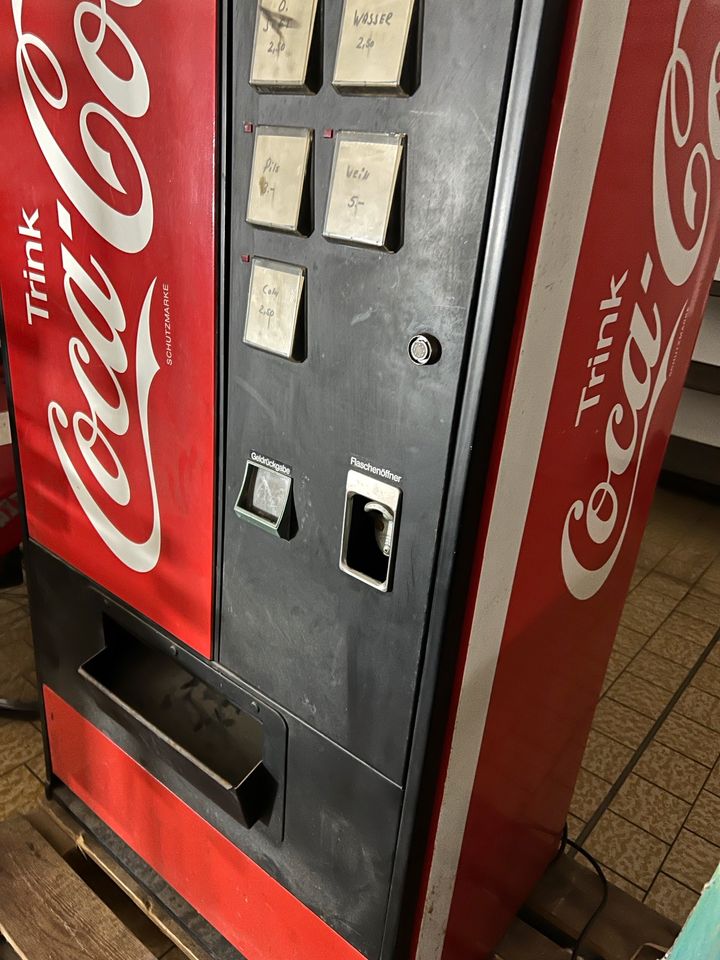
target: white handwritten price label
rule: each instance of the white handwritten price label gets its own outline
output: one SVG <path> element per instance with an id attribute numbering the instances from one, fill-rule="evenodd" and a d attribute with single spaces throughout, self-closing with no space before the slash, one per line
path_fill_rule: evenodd
<path id="1" fill-rule="evenodd" d="M 399 134 L 380 134 L 341 132 L 337 137 L 325 223 L 324 234 L 328 239 L 366 246 L 388 248 L 388 234 L 392 214 L 399 219 L 402 215 L 395 203 L 406 137 Z"/>
<path id="2" fill-rule="evenodd" d="M 257 127 L 249 193 L 247 219 L 249 223 L 274 229 L 296 233 L 300 232 L 300 217 L 312 141 L 312 130 L 280 127 Z"/>
<path id="3" fill-rule="evenodd" d="M 297 89 L 306 86 L 310 54 L 316 19 L 318 0 L 258 0 L 254 47 L 250 79 L 252 85 L 262 88 Z"/>
<path id="4" fill-rule="evenodd" d="M 406 58 L 411 25 L 417 0 L 367 0 L 360 2 L 345 0 L 340 37 L 334 74 L 333 83 L 337 88 L 392 90 L 399 90 Z"/>
<path id="5" fill-rule="evenodd" d="M 295 348 L 306 274 L 304 268 L 263 259 L 255 258 L 252 264 L 250 286 L 244 336 L 244 342 L 261 349 L 291 359 L 295 359 Z"/>

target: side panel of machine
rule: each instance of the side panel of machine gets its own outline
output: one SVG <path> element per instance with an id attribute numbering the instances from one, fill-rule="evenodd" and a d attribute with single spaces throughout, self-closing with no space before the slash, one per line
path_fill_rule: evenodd
<path id="1" fill-rule="evenodd" d="M 211 653 L 214 499 L 215 267 L 216 3 L 168 0 L 141 3 L 14 0 L 0 12 L 3 149 L 0 158 L 0 279 L 29 536 L 204 654 Z"/>
<path id="2" fill-rule="evenodd" d="M 487 509 L 476 560 L 477 592 L 467 614 L 467 656 L 457 689 L 457 711 L 447 756 L 447 776 L 440 800 L 417 958 L 431 960 L 487 956 L 557 848 L 595 707 L 717 259 L 720 218 L 720 26 L 713 3 L 627 0 L 609 5 L 589 1 L 575 3 L 559 90 L 555 135 L 550 137 L 533 253 L 529 262 L 505 415 L 496 446 L 495 495 Z"/>
<path id="3" fill-rule="evenodd" d="M 237 5 L 235 37 L 227 470 L 220 663 L 396 782 L 403 780 L 425 628 L 468 326 L 476 292 L 476 275 L 515 15 L 512 1 L 465 4 L 461 13 L 440 0 L 392 0 L 391 21 L 360 29 L 377 15 L 337 1 L 318 5 L 316 65 L 324 79 L 315 96 L 292 96 L 275 88 L 251 87 L 252 58 L 273 49 L 277 25 L 281 44 L 294 42 L 273 3 L 256 22 L 256 4 Z M 344 88 L 341 32 L 354 31 L 353 51 L 363 44 L 362 56 L 347 66 L 358 77 L 373 75 L 384 35 L 399 25 L 404 11 L 415 18 L 409 32 L 420 66 L 404 97 Z M 308 151 L 306 218 L 293 231 L 258 227 L 267 194 L 287 190 L 273 156 L 273 139 Z M 258 463 L 291 479 L 295 522 L 280 536 L 277 524 L 249 522 L 244 480 Z M 276 283 L 255 286 L 268 261 L 304 274 L 301 345 L 294 347 L 272 328 Z M 371 156 L 399 157 L 399 182 L 383 244 L 363 217 L 377 199 Z M 393 570 L 363 564 L 363 502 L 381 528 Z M 279 9 L 296 19 L 301 6 L 290 2 Z M 309 148 L 295 142 L 303 131 L 311 135 Z"/>

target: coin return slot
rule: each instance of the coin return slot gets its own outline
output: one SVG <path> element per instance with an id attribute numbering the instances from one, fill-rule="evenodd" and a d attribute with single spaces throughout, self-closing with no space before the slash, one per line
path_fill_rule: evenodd
<path id="1" fill-rule="evenodd" d="M 401 492 L 396 488 L 351 470 L 348 476 L 340 567 L 344 572 L 383 592 L 390 591 L 394 563 Z"/>
<path id="2" fill-rule="evenodd" d="M 291 539 L 295 527 L 292 497 L 292 477 L 249 460 L 247 463 L 245 475 L 239 496 L 234 508 L 236 515 L 283 539 Z"/>

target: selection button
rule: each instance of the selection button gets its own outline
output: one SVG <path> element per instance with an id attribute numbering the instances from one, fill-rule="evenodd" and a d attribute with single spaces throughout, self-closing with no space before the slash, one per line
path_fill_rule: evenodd
<path id="1" fill-rule="evenodd" d="M 309 173 L 313 135 L 311 130 L 302 128 L 259 126 L 256 132 L 247 213 L 248 222 L 257 226 L 298 234 L 306 235 L 311 232 Z"/>
<path id="2" fill-rule="evenodd" d="M 296 361 L 303 360 L 305 355 L 304 316 L 306 273 L 305 268 L 254 257 L 252 262 L 250 286 L 243 341 L 254 347 Z"/>
<path id="3" fill-rule="evenodd" d="M 401 134 L 374 134 L 343 131 L 337 134 L 324 231 L 324 235 L 328 240 L 395 251 L 401 246 L 403 230 L 402 197 L 402 182 L 406 137 Z"/>
<path id="4" fill-rule="evenodd" d="M 319 57 L 319 38 L 316 34 L 318 0 L 258 0 L 253 56 L 251 68 L 250 83 L 261 91 L 270 92 L 311 92 L 319 86 L 320 79 L 317 64 Z"/>
<path id="5" fill-rule="evenodd" d="M 333 79 L 333 84 L 340 93 L 406 95 L 414 92 L 417 82 L 418 50 L 418 0 L 365 0 L 364 4 L 353 0 L 345 0 L 340 37 Z"/>

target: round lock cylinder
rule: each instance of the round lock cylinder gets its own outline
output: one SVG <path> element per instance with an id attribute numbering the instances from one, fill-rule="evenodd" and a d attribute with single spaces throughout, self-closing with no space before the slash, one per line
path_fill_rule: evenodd
<path id="1" fill-rule="evenodd" d="M 429 334 L 421 334 L 413 337 L 409 344 L 408 351 L 410 358 L 414 364 L 421 366 L 429 365 L 433 364 L 439 360 L 441 353 L 440 343 L 436 338 Z"/>

